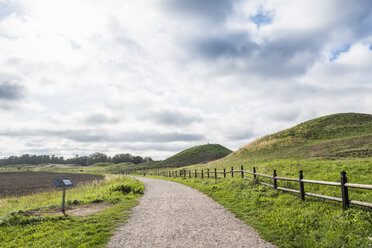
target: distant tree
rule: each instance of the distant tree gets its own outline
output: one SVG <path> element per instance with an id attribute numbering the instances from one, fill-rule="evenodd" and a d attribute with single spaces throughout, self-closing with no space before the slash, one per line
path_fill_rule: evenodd
<path id="1" fill-rule="evenodd" d="M 108 160 L 108 158 L 106 154 L 98 152 L 94 153 L 90 155 L 89 156 L 86 164 L 89 165 L 100 162 L 107 162 Z"/>
<path id="2" fill-rule="evenodd" d="M 125 153 L 119 153 L 121 154 L 117 154 L 112 158 L 112 162 L 117 163 L 128 162 L 132 162 L 133 158 L 133 156 L 131 154 L 127 153 L 123 154 Z"/>
<path id="3" fill-rule="evenodd" d="M 135 156 L 134 158 L 133 156 L 133 161 L 131 161 L 135 164 L 143 163 L 144 161 L 144 159 L 140 156 Z"/>
<path id="4" fill-rule="evenodd" d="M 11 156 L 0 159 L 0 166 L 14 165 L 19 164 L 30 164 L 28 165 L 37 164 L 49 163 L 64 164 L 70 164 L 89 165 L 94 163 L 103 162 L 115 162 L 113 163 L 131 162 L 137 164 L 150 161 L 153 161 L 151 157 L 146 157 L 144 158 L 140 156 L 134 156 L 128 153 L 123 153 L 117 154 L 111 158 L 103 153 L 97 152 L 88 156 L 84 156 L 80 157 L 77 155 L 72 158 L 66 159 L 62 156 L 59 157 L 54 155 L 36 155 L 24 154 L 20 156 Z"/>
<path id="5" fill-rule="evenodd" d="M 144 162 L 150 162 L 154 160 L 150 157 L 145 157 L 144 160 Z"/>

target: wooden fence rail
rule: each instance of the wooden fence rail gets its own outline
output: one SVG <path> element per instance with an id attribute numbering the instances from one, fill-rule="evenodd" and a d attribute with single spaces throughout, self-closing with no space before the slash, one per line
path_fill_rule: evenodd
<path id="1" fill-rule="evenodd" d="M 241 178 L 245 178 L 250 180 L 254 180 L 263 185 L 271 187 L 278 190 L 299 194 L 301 200 L 305 200 L 305 196 L 309 196 L 339 202 L 341 202 L 344 210 L 348 209 L 351 204 L 372 208 L 372 203 L 358 201 L 349 199 L 348 189 L 351 188 L 372 190 L 372 185 L 360 184 L 353 184 L 347 182 L 346 172 L 342 171 L 340 174 L 340 182 L 333 182 L 323 181 L 304 179 L 303 171 L 299 171 L 299 177 L 295 178 L 279 177 L 276 170 L 273 170 L 273 175 L 267 175 L 256 172 L 256 168 L 254 166 L 252 171 L 245 171 L 242 165 L 240 170 L 234 170 L 233 166 L 228 172 L 224 167 L 223 171 L 217 171 L 216 167 L 212 170 L 208 169 L 205 171 L 204 169 L 199 171 L 196 169 L 193 171 L 182 170 L 164 171 L 152 171 L 147 174 L 153 175 L 169 177 L 210 178 L 223 178 L 217 175 L 222 175 L 225 179 L 227 174 L 231 174 L 231 178 L 240 174 Z M 305 192 L 305 184 L 314 184 L 341 187 L 341 197 L 328 196 L 309 192 Z M 283 181 L 298 182 L 298 190 L 278 186 L 278 180 Z M 261 177 L 272 179 L 272 184 L 258 180 Z M 245 174 L 253 175 L 253 179 L 245 176 Z"/>

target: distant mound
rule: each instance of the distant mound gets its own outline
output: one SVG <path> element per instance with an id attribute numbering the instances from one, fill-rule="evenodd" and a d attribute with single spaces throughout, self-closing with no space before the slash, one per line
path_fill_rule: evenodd
<path id="1" fill-rule="evenodd" d="M 195 164 L 205 163 L 222 158 L 226 156 L 232 152 L 232 151 L 218 144 L 209 144 L 197 146 L 187 149 L 172 156 L 167 159 L 157 163 L 155 167 L 168 167 L 166 168 L 172 167 L 172 168 L 185 166 Z"/>
<path id="2" fill-rule="evenodd" d="M 247 162 L 257 162 L 270 161 L 278 159 L 305 159 L 318 157 L 327 159 L 350 158 L 367 158 L 372 157 L 372 115 L 368 114 L 350 113 L 342 113 L 325 116 L 308 121 L 277 133 L 265 136 L 250 143 L 241 148 L 237 151 L 222 159 L 211 163 L 210 166 L 228 165 L 236 165 Z"/>

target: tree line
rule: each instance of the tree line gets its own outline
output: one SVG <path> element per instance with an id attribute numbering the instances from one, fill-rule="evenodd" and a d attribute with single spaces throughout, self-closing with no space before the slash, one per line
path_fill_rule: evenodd
<path id="1" fill-rule="evenodd" d="M 76 164 L 85 166 L 100 162 L 111 162 L 115 163 L 130 162 L 136 164 L 152 161 L 154 160 L 150 157 L 134 156 L 128 153 L 121 153 L 117 154 L 112 157 L 108 156 L 104 153 L 97 152 L 86 156 L 76 156 L 72 158 L 65 159 L 63 156 L 47 155 L 34 155 L 26 154 L 19 156 L 11 156 L 0 159 L 0 166 L 12 165 L 23 164 L 32 165 L 53 163 L 58 164 Z"/>

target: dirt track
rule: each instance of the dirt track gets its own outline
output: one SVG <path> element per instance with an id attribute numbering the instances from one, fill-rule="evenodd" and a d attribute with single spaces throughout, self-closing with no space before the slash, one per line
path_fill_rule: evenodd
<path id="1" fill-rule="evenodd" d="M 124 247 L 128 248 L 133 247 L 223 247 L 275 247 L 259 237 L 255 230 L 236 218 L 230 212 L 207 196 L 194 189 L 184 185 L 172 182 L 161 180 L 145 178 L 137 178 L 146 185 L 145 195 L 141 198 L 139 205 L 133 209 L 131 216 L 127 224 L 120 228 L 109 243 L 108 248 Z"/>

